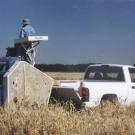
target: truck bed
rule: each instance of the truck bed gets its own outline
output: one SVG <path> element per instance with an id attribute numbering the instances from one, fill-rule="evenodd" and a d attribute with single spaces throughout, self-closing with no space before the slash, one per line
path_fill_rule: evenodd
<path id="1" fill-rule="evenodd" d="M 67 87 L 54 87 L 53 86 L 51 95 L 50 100 L 54 102 L 66 102 L 71 101 L 76 108 L 79 108 L 81 106 L 82 102 L 79 97 L 80 96 L 77 96 L 76 92 L 73 88 Z"/>

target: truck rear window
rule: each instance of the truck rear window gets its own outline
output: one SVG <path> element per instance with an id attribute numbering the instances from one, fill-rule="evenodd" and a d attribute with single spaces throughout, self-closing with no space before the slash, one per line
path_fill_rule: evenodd
<path id="1" fill-rule="evenodd" d="M 84 79 L 92 80 L 96 80 L 100 81 L 98 80 L 105 81 L 124 81 L 124 77 L 122 68 L 120 67 L 110 66 L 107 65 L 103 66 L 92 66 L 87 69 Z"/>

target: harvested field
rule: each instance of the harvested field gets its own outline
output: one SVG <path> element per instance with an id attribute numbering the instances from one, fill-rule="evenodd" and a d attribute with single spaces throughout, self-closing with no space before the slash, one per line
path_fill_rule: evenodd
<path id="1" fill-rule="evenodd" d="M 85 110 L 75 111 L 71 104 L 70 108 L 68 105 L 68 112 L 66 108 L 67 106 L 62 107 L 58 105 L 60 104 L 54 105 L 49 104 L 49 107 L 44 107 L 37 109 L 33 109 L 26 107 L 20 106 L 20 108 L 15 112 L 6 111 L 2 109 L 0 109 L 0 130 L 2 135 L 8 134 L 17 135 L 22 135 L 26 134 L 27 135 L 31 134 L 36 135 L 90 135 L 111 135 L 109 134 L 115 135 L 113 134 L 120 135 L 130 135 L 135 134 L 135 106 L 127 108 L 118 106 L 116 106 L 109 104 L 105 107 L 103 108 L 99 107 L 92 109 Z"/>
<path id="2" fill-rule="evenodd" d="M 58 103 L 54 105 L 54 104 L 50 103 L 48 107 L 44 106 L 40 108 L 35 108 L 29 107 L 27 102 L 25 103 L 26 102 L 23 103 L 16 106 L 18 106 L 16 111 L 11 111 L 6 109 L 0 108 L 0 134 L 3 135 L 7 134 L 12 135 L 131 135 L 135 134 L 135 106 L 125 107 L 117 105 L 109 104 L 103 107 L 99 106 L 95 108 L 87 109 L 76 110 L 72 104 L 70 103 L 66 103 L 62 106 Z M 68 79 L 74 79 L 72 78 L 78 79 L 82 77 L 82 73 L 77 74 L 75 73 L 70 73 L 70 77 L 67 72 L 66 76 L 64 73 L 46 73 L 57 79 L 64 79 L 64 77 Z"/>
<path id="3" fill-rule="evenodd" d="M 46 74 L 50 76 L 56 80 L 81 80 L 83 78 L 84 74 L 83 72 L 45 72 Z"/>

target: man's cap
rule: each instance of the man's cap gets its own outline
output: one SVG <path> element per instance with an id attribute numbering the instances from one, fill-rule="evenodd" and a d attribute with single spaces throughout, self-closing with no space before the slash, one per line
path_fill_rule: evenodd
<path id="1" fill-rule="evenodd" d="M 22 20 L 22 25 L 29 25 L 30 24 L 30 20 L 27 18 Z"/>

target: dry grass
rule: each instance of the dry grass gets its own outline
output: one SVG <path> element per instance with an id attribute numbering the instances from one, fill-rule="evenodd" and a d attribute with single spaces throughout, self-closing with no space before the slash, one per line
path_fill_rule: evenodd
<path id="1" fill-rule="evenodd" d="M 113 134 L 120 135 L 131 135 L 135 134 L 135 106 L 127 107 L 109 104 L 106 106 L 101 108 L 100 106 L 86 110 L 84 109 L 78 111 L 74 108 L 72 104 L 65 104 L 64 106 L 60 106 L 58 103 L 54 105 L 50 103 L 49 106 L 50 107 L 42 106 L 42 108 L 35 109 L 29 108 L 25 102 L 24 104 L 20 105 L 18 109 L 15 111 L 8 110 L 1 108 L 0 109 L 0 134 L 3 135 L 7 134 L 12 135 L 66 135 L 115 135 Z M 59 75 L 58 78 L 60 77 Z"/>
<path id="2" fill-rule="evenodd" d="M 45 72 L 46 74 L 50 76 L 56 80 L 81 80 L 83 78 L 84 74 L 83 72 Z"/>
<path id="3" fill-rule="evenodd" d="M 45 72 L 46 74 L 50 76 L 55 80 L 54 83 L 55 86 L 59 86 L 59 82 L 60 84 L 59 80 L 82 80 L 84 75 L 84 73 L 82 72 Z"/>
<path id="4" fill-rule="evenodd" d="M 99 107 L 91 109 L 85 110 L 75 111 L 73 107 L 71 107 L 69 111 L 57 104 L 58 105 L 49 105 L 49 107 L 43 107 L 38 109 L 34 109 L 26 107 L 21 106 L 17 111 L 13 112 L 4 110 L 1 107 L 0 114 L 0 128 L 1 134 L 5 135 L 6 134 L 10 134 L 21 135 L 26 134 L 26 135 L 30 134 L 51 135 L 98 135 L 96 134 L 105 135 L 111 134 L 114 135 L 114 134 L 121 135 L 130 135 L 135 134 L 135 108 L 134 106 L 126 108 L 124 107 L 116 106 L 109 104 L 105 107 L 103 108 Z"/>

